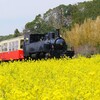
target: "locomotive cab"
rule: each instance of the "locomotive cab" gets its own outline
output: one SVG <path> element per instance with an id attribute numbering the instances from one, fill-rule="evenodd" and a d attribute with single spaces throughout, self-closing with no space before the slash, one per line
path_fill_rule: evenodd
<path id="1" fill-rule="evenodd" d="M 23 47 L 24 51 L 24 57 L 26 58 L 34 55 L 35 56 L 41 52 L 43 51 L 43 45 L 42 45 L 44 41 L 43 42 L 44 37 L 44 34 L 25 34 L 24 39 L 24 49 Z"/>

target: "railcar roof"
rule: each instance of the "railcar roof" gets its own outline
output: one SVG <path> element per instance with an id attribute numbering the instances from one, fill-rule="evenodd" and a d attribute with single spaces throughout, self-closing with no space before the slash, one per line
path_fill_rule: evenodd
<path id="1" fill-rule="evenodd" d="M 13 38 L 1 41 L 0 40 L 0 45 L 2 43 L 6 43 L 11 41 L 20 39 L 24 39 L 24 38 L 23 34 L 22 36 L 20 36 Z"/>

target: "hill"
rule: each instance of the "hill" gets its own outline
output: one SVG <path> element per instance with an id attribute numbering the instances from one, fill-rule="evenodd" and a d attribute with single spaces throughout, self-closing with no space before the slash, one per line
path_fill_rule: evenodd
<path id="1" fill-rule="evenodd" d="M 72 4 L 68 5 L 61 5 L 55 8 L 51 9 L 49 9 L 42 17 L 40 14 L 36 16 L 36 17 L 32 22 L 28 22 L 25 26 L 25 31 L 26 33 L 28 29 L 29 30 L 34 33 L 44 33 L 52 30 L 56 28 L 59 28 L 63 30 L 64 29 L 69 30 L 73 27 L 75 23 L 82 24 L 84 21 L 85 20 L 89 18 L 94 19 L 92 20 L 96 19 L 96 17 L 100 15 L 100 9 L 99 4 L 100 6 L 100 1 L 98 0 L 92 0 L 94 1 L 82 2 L 77 4 L 71 5 Z"/>

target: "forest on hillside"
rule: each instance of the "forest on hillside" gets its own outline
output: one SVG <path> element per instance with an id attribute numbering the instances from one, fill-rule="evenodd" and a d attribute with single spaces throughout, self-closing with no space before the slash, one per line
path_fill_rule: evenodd
<path id="1" fill-rule="evenodd" d="M 74 23 L 82 24 L 84 21 L 85 20 L 89 18 L 94 19 L 92 20 L 96 19 L 96 17 L 100 15 L 100 1 L 98 0 L 94 0 L 92 1 L 84 2 L 73 5 L 70 5 L 72 4 L 65 6 L 67 5 L 61 5 L 55 8 L 51 9 L 49 9 L 42 17 L 40 14 L 36 16 L 36 17 L 32 22 L 28 22 L 25 26 L 25 28 L 24 32 L 27 32 L 27 29 L 29 32 L 29 30 L 33 33 L 44 33 L 50 31 L 54 29 L 59 29 L 64 30 L 64 29 L 68 30 L 72 30 L 70 29 L 76 24 Z"/>

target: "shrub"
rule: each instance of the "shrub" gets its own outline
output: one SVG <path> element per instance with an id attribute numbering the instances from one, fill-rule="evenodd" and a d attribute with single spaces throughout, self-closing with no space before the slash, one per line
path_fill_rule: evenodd
<path id="1" fill-rule="evenodd" d="M 95 20 L 89 19 L 85 20 L 83 24 L 81 25 L 77 24 L 76 23 L 74 27 L 71 31 L 67 31 L 66 38 L 65 37 L 66 41 L 70 44 L 69 45 L 73 46 L 76 52 L 76 53 L 87 54 L 85 55 L 89 54 L 100 53 L 100 17 L 96 17 L 98 18 Z"/>

